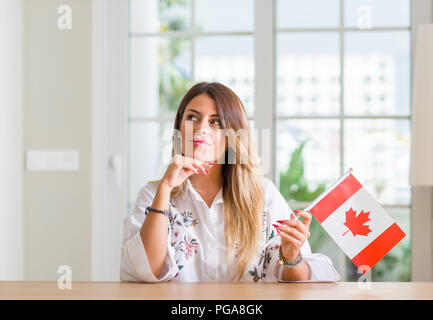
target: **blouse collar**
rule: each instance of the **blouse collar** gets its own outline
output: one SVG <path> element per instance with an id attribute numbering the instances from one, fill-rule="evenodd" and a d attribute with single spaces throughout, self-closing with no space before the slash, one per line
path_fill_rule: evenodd
<path id="1" fill-rule="evenodd" d="M 182 197 L 184 201 L 187 197 L 187 193 L 189 192 L 193 198 L 194 197 L 197 201 L 204 201 L 198 192 L 196 191 L 189 178 L 187 178 L 186 190 L 182 193 Z M 223 203 L 223 189 L 221 186 L 221 188 L 217 194 L 216 195 L 211 206 L 215 205 L 219 203 Z"/>

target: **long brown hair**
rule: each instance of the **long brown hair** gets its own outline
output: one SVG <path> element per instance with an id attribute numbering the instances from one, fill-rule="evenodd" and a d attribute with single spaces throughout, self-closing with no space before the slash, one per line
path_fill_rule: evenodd
<path id="1" fill-rule="evenodd" d="M 252 259 L 258 254 L 262 226 L 263 206 L 263 192 L 258 173 L 258 159 L 252 140 L 250 128 L 244 107 L 238 96 L 228 87 L 219 83 L 200 82 L 193 86 L 186 94 L 180 104 L 176 115 L 174 127 L 175 132 L 179 132 L 186 107 L 193 98 L 201 94 L 205 94 L 215 101 L 222 128 L 226 130 L 228 145 L 222 170 L 223 180 L 223 193 L 225 220 L 226 257 L 227 261 L 230 254 L 234 254 L 237 259 L 237 270 L 232 280 L 237 277 L 238 282 L 241 278 Z M 184 191 L 187 180 L 172 190 L 172 197 Z M 181 153 L 181 147 L 175 143 L 173 148 L 172 155 Z"/>

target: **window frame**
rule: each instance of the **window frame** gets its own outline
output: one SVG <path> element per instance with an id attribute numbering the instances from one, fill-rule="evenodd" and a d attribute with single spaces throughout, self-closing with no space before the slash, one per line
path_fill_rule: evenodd
<path id="1" fill-rule="evenodd" d="M 190 59 L 191 69 L 191 83 L 196 83 L 195 61 L 196 57 L 195 50 L 197 39 L 201 37 L 226 36 L 251 36 L 254 40 L 255 30 L 247 31 L 198 31 L 196 24 L 196 0 L 190 0 L 191 7 L 190 24 L 190 30 L 186 31 L 175 31 L 153 32 L 131 32 L 129 27 L 128 30 L 128 44 L 132 38 L 149 37 L 172 38 L 188 38 L 191 42 L 191 55 Z M 161 126 L 168 122 L 174 123 L 175 115 L 169 116 L 160 115 L 155 117 L 132 117 L 128 114 L 128 129 L 131 123 L 154 122 Z M 127 186 L 128 201 L 127 206 L 129 213 L 134 204 L 129 202 L 130 197 L 129 182 Z M 248 116 L 249 121 L 257 119 L 257 116 Z M 129 1 L 128 2 L 128 11 L 130 10 Z M 128 155 L 129 153 L 129 147 L 128 149 Z M 251 0 L 257 2 L 255 0 Z M 129 171 L 128 176 L 129 178 Z"/>
<path id="2" fill-rule="evenodd" d="M 276 185 L 279 186 L 279 179 L 276 166 L 276 143 L 275 132 L 278 120 L 298 119 L 319 120 L 328 119 L 339 120 L 340 156 L 340 177 L 349 169 L 344 166 L 345 149 L 344 151 L 345 131 L 344 126 L 346 120 L 355 119 L 401 119 L 410 121 L 411 117 L 411 112 L 407 115 L 373 115 L 369 116 L 359 115 L 345 115 L 344 110 L 345 105 L 344 98 L 345 90 L 344 86 L 345 82 L 345 72 L 344 68 L 345 62 L 345 36 L 347 32 L 358 32 L 371 33 L 387 31 L 393 32 L 396 31 L 408 31 L 412 41 L 412 33 L 413 23 L 411 20 L 408 27 L 374 27 L 370 29 L 361 29 L 354 27 L 345 27 L 345 0 L 339 0 L 339 9 L 340 11 L 338 27 L 311 28 L 278 28 L 276 16 L 277 4 L 277 0 L 272 0 L 268 4 L 273 6 L 274 14 L 272 23 L 274 27 L 274 40 L 273 49 L 274 65 L 273 74 L 274 86 L 273 91 L 275 94 L 273 100 L 274 105 L 273 110 L 273 130 L 274 134 L 272 146 L 274 171 L 272 177 Z M 293 33 L 299 33 L 327 33 L 331 32 L 338 33 L 340 46 L 339 51 L 340 79 L 340 107 L 339 114 L 334 116 L 316 116 L 312 115 L 300 116 L 285 116 L 277 115 L 276 100 L 277 88 L 276 90 L 277 67 L 277 46 L 276 39 L 278 34 Z M 342 281 L 347 281 L 347 265 L 348 259 L 342 250 L 340 251 L 338 264 Z M 387 204 L 382 205 L 385 209 L 400 208 L 409 209 L 411 212 L 412 203 L 399 205 Z M 304 209 L 310 203 L 300 202 L 291 203 L 292 209 Z M 412 49 L 410 52 L 410 59 L 412 63 Z M 413 5 L 410 9 L 413 10 Z"/>
<path id="3" fill-rule="evenodd" d="M 120 154 L 123 161 L 128 158 L 128 126 L 131 121 L 155 121 L 156 118 L 143 118 L 132 120 L 127 113 L 128 99 L 128 55 L 126 50 L 129 37 L 128 16 L 129 5 L 128 0 L 95 0 L 93 5 L 94 71 L 104 71 L 99 73 L 94 72 L 93 132 L 92 196 L 93 204 L 92 248 L 93 256 L 92 267 L 94 280 L 118 280 L 118 266 L 115 262 L 119 255 L 111 253 L 112 247 L 116 247 L 112 237 L 107 230 L 115 230 L 118 238 L 122 231 L 121 220 L 128 215 L 127 180 L 127 169 L 123 166 L 120 185 L 116 184 L 110 160 L 114 154 Z M 265 175 L 277 185 L 275 159 L 275 125 L 277 120 L 276 113 L 276 34 L 279 29 L 275 28 L 275 11 L 276 1 L 254 0 L 254 32 L 205 32 L 191 36 L 226 35 L 238 35 L 253 34 L 254 40 L 255 80 L 255 111 L 253 119 L 257 129 L 271 129 L 271 170 Z M 412 225 L 411 233 L 412 243 L 411 247 L 412 259 L 412 281 L 432 281 L 432 240 L 425 244 L 425 239 L 414 230 L 412 226 L 426 226 L 431 232 L 432 226 L 431 214 L 433 199 L 433 192 L 429 189 L 412 188 L 412 203 L 404 208 L 410 208 Z M 411 65 L 413 66 L 416 27 L 421 24 L 432 22 L 432 0 L 411 0 L 411 24 L 409 28 L 411 32 Z M 166 32 L 160 36 L 192 35 L 184 32 L 179 33 Z M 122 76 L 107 80 L 107 76 L 114 71 Z M 397 118 L 410 119 L 410 115 L 393 117 L 387 116 L 374 118 Z M 194 0 L 192 0 L 192 28 L 195 20 Z M 271 104 L 272 112 L 258 106 Z M 161 117 L 156 120 L 163 122 L 175 119 Z M 340 24 L 340 30 L 357 31 L 356 27 L 343 29 Z M 377 28 L 369 32 L 389 30 L 389 28 Z M 191 59 L 194 59 L 194 45 L 192 45 Z M 194 80 L 194 63 L 192 63 L 192 80 Z M 422 220 L 415 225 L 414 216 Z M 431 211 L 426 213 L 420 212 L 427 207 Z M 117 111 L 119 105 L 124 106 L 123 111 Z M 323 31 L 335 30 L 335 28 L 319 29 Z M 345 115 L 344 119 L 359 118 Z M 403 207 L 387 205 L 385 208 Z M 340 6 L 344 6 L 344 0 L 340 0 Z M 343 121 L 341 114 L 336 118 Z M 344 15 L 344 10 L 340 10 L 340 15 Z M 293 29 L 280 29 L 288 32 Z M 317 29 L 308 29 L 308 31 L 317 31 Z M 340 36 L 344 37 L 344 33 L 340 31 Z M 288 117 L 292 119 L 306 117 Z M 306 204 L 300 203 L 301 209 Z M 340 135 L 341 143 L 344 136 Z M 341 159 L 345 156 L 342 152 Z"/>

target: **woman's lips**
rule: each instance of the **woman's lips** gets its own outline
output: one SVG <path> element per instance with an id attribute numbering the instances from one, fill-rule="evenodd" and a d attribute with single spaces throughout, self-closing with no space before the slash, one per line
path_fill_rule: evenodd
<path id="1" fill-rule="evenodd" d="M 194 146 L 207 145 L 209 144 L 204 140 L 193 140 L 193 142 Z"/>

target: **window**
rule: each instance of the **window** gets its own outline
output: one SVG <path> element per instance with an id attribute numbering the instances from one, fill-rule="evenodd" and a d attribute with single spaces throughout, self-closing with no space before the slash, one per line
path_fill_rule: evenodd
<path id="1" fill-rule="evenodd" d="M 129 170 L 128 187 L 129 212 L 139 190 L 146 182 L 160 177 L 167 165 L 171 155 L 171 137 L 175 114 L 181 99 L 193 83 L 201 81 L 216 81 L 226 84 L 238 94 L 244 103 L 251 122 L 254 111 L 254 89 L 253 0 L 232 1 L 190 0 L 130 0 L 129 65 L 129 141 L 128 166 Z M 225 10 L 229 5 L 231 10 Z"/>
<path id="2" fill-rule="evenodd" d="M 275 142 L 270 148 L 274 156 L 274 181 L 293 209 L 303 208 L 350 167 L 354 168 L 372 194 L 405 231 L 408 236 L 372 269 L 372 281 L 410 281 L 410 235 L 411 189 L 409 184 L 410 126 L 410 80 L 411 50 L 410 0 L 274 0 L 268 2 L 274 11 L 274 18 L 264 19 L 274 30 L 274 46 L 270 49 L 275 60 L 273 73 L 274 87 L 261 88 L 255 87 L 255 79 L 265 75 L 255 74 L 257 42 L 254 21 L 261 13 L 254 10 L 258 0 L 146 0 L 129 0 L 129 35 L 128 212 L 130 212 L 138 191 L 146 182 L 160 177 L 171 155 L 171 136 L 175 113 L 182 97 L 191 85 L 199 81 L 219 81 L 231 87 L 242 99 L 252 126 L 260 115 L 256 110 L 255 95 L 262 90 L 270 90 L 274 96 L 273 116 L 266 127 L 274 128 Z M 331 258 L 345 281 L 358 280 L 357 269 L 313 218 L 310 244 L 314 252 L 323 252 Z M 298 155 L 301 161 L 292 161 Z"/>
<path id="3" fill-rule="evenodd" d="M 331 1 L 315 0 L 302 1 L 278 0 L 276 4 L 276 72 L 277 76 L 276 121 L 276 168 L 281 192 L 293 207 L 303 208 L 350 167 L 354 168 L 370 192 L 397 222 L 408 236 L 374 267 L 372 273 L 372 281 L 410 281 L 410 221 L 411 191 L 409 183 L 410 129 L 410 0 L 397 1 L 335 0 Z M 313 251 L 326 253 L 333 261 L 346 281 L 359 279 L 356 268 L 314 219 L 311 228 L 310 244 Z M 289 162 L 298 155 L 294 150 L 301 151 L 303 161 Z"/>

